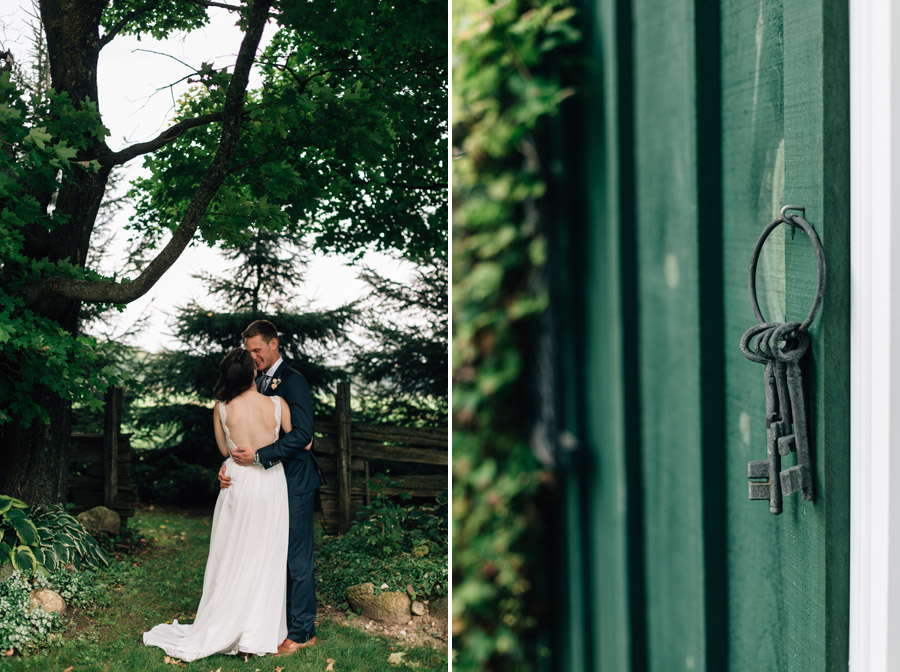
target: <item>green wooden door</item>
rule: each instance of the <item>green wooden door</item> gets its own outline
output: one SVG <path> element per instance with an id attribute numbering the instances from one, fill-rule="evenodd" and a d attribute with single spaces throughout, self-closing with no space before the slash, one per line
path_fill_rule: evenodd
<path id="1" fill-rule="evenodd" d="M 583 104 L 570 121 L 587 153 L 568 165 L 582 205 L 569 210 L 557 247 L 571 259 L 559 275 L 557 300 L 573 317 L 561 329 L 564 426 L 580 440 L 580 459 L 566 480 L 566 598 L 558 648 L 559 670 L 755 670 L 846 670 L 848 655 L 849 546 L 849 118 L 847 6 L 825 0 L 695 1 L 687 0 L 596 0 L 581 7 L 590 70 L 582 84 Z M 814 460 L 816 501 L 785 497 L 783 515 L 771 516 L 766 502 L 748 500 L 747 461 L 766 458 L 762 367 L 741 356 L 739 336 L 755 322 L 746 287 L 750 256 L 761 230 L 788 203 L 801 205 L 823 242 L 829 267 L 824 307 L 810 330 L 814 341 L 804 366 Z M 768 239 L 759 269 L 760 303 L 769 320 L 804 319 L 814 298 L 817 267 L 808 238 L 780 228 Z"/>

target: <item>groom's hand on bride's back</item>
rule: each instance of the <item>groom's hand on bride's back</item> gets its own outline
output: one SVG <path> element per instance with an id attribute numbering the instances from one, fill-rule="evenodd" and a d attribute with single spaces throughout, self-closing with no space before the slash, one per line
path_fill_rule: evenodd
<path id="1" fill-rule="evenodd" d="M 233 460 L 238 464 L 244 466 L 248 466 L 252 465 L 256 451 L 250 447 L 242 446 L 237 446 L 231 453 Z M 219 471 L 218 476 L 221 489 L 229 487 L 231 483 L 231 479 L 225 475 L 226 466 L 224 463 Z M 305 450 L 310 450 L 313 444 L 313 440 L 309 440 L 311 441 L 305 446 Z"/>
<path id="2" fill-rule="evenodd" d="M 238 446 L 230 452 L 233 459 L 238 465 L 245 466 L 249 466 L 253 464 L 254 458 L 256 451 L 250 447 L 242 446 Z"/>

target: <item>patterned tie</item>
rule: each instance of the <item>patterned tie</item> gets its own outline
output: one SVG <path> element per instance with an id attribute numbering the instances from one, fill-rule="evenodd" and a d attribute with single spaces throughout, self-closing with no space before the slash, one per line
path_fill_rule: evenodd
<path id="1" fill-rule="evenodd" d="M 267 390 L 269 386 L 269 384 L 271 380 L 271 376 L 267 374 L 264 374 L 264 375 L 261 387 L 261 393 L 265 393 Z"/>

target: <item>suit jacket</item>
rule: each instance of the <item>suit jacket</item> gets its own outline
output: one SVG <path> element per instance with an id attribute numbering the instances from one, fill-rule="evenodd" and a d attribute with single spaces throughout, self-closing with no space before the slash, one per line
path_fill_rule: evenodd
<path id="1" fill-rule="evenodd" d="M 281 461 L 287 482 L 289 495 L 303 493 L 316 489 L 325 483 L 324 476 L 312 450 L 304 450 L 313 437 L 313 417 L 312 400 L 308 385 L 303 375 L 283 362 L 272 375 L 272 382 L 264 393 L 267 396 L 280 396 L 287 402 L 290 409 L 292 429 L 288 434 L 282 433 L 277 441 L 258 450 L 261 465 L 268 469 Z M 263 377 L 260 376 L 256 386 L 260 387 Z"/>

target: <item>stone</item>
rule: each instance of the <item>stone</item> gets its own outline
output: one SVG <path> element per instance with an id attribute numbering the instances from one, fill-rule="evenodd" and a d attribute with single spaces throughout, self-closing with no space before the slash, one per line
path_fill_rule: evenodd
<path id="1" fill-rule="evenodd" d="M 64 600 L 58 593 L 46 588 L 42 588 L 31 591 L 30 595 L 30 610 L 40 607 L 46 611 L 52 613 L 56 612 L 61 614 L 66 611 L 66 605 Z"/>
<path id="2" fill-rule="evenodd" d="M 415 591 L 412 586 L 413 585 L 407 585 L 406 590 L 407 594 L 414 600 L 416 596 Z"/>
<path id="3" fill-rule="evenodd" d="M 412 601 L 411 609 L 412 613 L 416 616 L 423 616 L 425 613 L 425 605 L 421 602 L 417 600 Z"/>
<path id="4" fill-rule="evenodd" d="M 104 532 L 114 535 L 119 533 L 121 526 L 121 518 L 115 511 L 103 506 L 97 506 L 79 514 L 77 518 L 86 529 L 92 534 Z"/>
<path id="5" fill-rule="evenodd" d="M 383 592 L 378 595 L 374 594 L 374 583 L 367 582 L 348 588 L 347 593 L 348 602 L 355 611 L 361 609 L 364 617 L 380 623 L 395 624 L 406 624 L 410 616 L 410 599 L 404 592 L 394 591 Z"/>
<path id="6" fill-rule="evenodd" d="M 445 595 L 444 597 L 440 597 L 430 601 L 429 606 L 429 614 L 437 618 L 446 619 L 448 618 L 448 599 Z"/>

